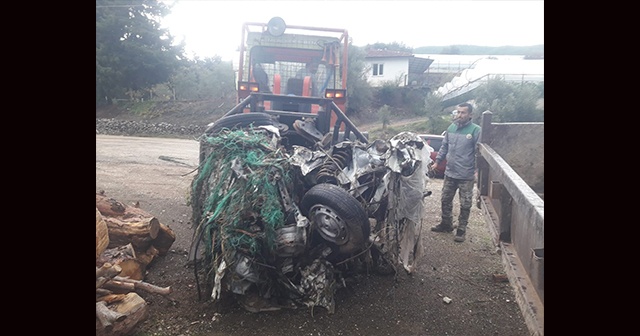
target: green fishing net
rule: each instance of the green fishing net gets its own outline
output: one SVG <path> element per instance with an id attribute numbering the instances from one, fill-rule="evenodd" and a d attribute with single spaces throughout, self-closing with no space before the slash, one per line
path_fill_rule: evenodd
<path id="1" fill-rule="evenodd" d="M 287 154 L 279 146 L 279 137 L 262 129 L 251 129 L 245 130 L 223 130 L 212 136 L 203 135 L 201 139 L 201 150 L 205 156 L 198 174 L 192 182 L 191 203 L 195 203 L 193 216 L 197 236 L 202 239 L 205 257 L 209 261 L 223 255 L 229 257 L 232 252 L 238 251 L 256 261 L 266 260 L 275 251 L 276 230 L 284 225 L 285 216 L 277 184 L 280 179 L 287 186 L 291 181 Z"/>

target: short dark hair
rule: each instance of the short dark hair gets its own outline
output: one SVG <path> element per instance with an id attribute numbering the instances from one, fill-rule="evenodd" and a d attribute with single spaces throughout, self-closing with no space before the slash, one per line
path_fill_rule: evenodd
<path id="1" fill-rule="evenodd" d="M 458 104 L 458 107 L 467 107 L 467 108 L 469 112 L 470 115 L 473 111 L 473 106 L 469 103 L 465 103 L 467 102 Z"/>

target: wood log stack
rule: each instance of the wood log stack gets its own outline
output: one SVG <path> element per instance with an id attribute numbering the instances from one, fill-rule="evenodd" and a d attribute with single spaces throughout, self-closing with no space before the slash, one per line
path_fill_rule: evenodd
<path id="1" fill-rule="evenodd" d="M 159 287 L 143 281 L 147 267 L 156 257 L 166 255 L 175 240 L 175 235 L 171 229 L 149 213 L 135 206 L 128 206 L 101 193 L 96 193 L 96 336 L 125 335 L 148 316 L 147 304 L 136 292 L 141 291 L 166 295 L 171 293 L 171 287 Z"/>

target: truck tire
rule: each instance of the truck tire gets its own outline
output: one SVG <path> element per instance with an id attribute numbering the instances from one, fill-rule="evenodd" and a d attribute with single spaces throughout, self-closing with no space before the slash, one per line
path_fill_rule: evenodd
<path id="1" fill-rule="evenodd" d="M 224 128 L 231 129 L 237 129 L 246 127 L 251 125 L 255 126 L 272 125 L 274 124 L 274 120 L 270 114 L 258 112 L 252 112 L 248 113 L 242 113 L 223 117 L 214 122 L 205 132 L 206 135 L 215 134 Z"/>
<path id="2" fill-rule="evenodd" d="M 338 186 L 327 183 L 321 183 L 314 186 L 304 194 L 300 206 L 301 213 L 306 216 L 313 223 L 314 227 L 323 238 L 328 241 L 337 245 L 339 254 L 351 254 L 364 249 L 369 237 L 370 229 L 368 217 L 361 203 L 344 189 Z"/>

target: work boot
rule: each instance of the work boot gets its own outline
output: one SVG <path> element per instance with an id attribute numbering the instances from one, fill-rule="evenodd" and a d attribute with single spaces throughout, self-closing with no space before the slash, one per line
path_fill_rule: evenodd
<path id="1" fill-rule="evenodd" d="M 452 232 L 454 229 L 452 225 L 450 224 L 447 225 L 447 224 L 441 222 L 441 223 L 435 226 L 431 227 L 431 231 L 436 232 Z"/>
<path id="2" fill-rule="evenodd" d="M 466 230 L 458 228 L 456 231 L 456 233 L 454 239 L 455 242 L 462 242 L 465 240 Z"/>

